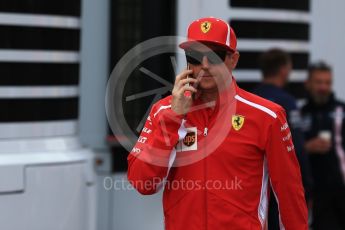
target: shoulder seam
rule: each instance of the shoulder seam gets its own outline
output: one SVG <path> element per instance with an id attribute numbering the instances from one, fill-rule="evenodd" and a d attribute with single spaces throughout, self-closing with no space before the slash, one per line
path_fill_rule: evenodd
<path id="1" fill-rule="evenodd" d="M 235 98 L 239 101 L 243 102 L 244 103 L 260 110 L 268 114 L 274 118 L 276 119 L 277 118 L 277 114 L 273 111 L 264 106 L 261 105 L 250 101 L 241 97 L 242 96 L 236 95 Z"/>
<path id="2" fill-rule="evenodd" d="M 157 114 L 162 110 L 171 108 L 171 105 L 166 105 L 168 106 L 161 105 L 158 109 L 154 114 L 153 116 L 156 117 Z"/>

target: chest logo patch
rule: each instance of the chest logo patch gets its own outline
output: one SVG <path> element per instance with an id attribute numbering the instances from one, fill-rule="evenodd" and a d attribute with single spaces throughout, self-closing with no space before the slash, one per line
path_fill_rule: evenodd
<path id="1" fill-rule="evenodd" d="M 194 132 L 188 132 L 183 140 L 183 144 L 189 147 L 193 145 L 196 141 L 196 133 Z"/>
<path id="2" fill-rule="evenodd" d="M 232 127 L 237 131 L 241 129 L 242 128 L 245 121 L 245 117 L 241 115 L 233 115 L 232 118 Z"/>
<path id="3" fill-rule="evenodd" d="M 176 151 L 179 152 L 186 151 L 197 150 L 197 128 L 195 127 L 189 127 L 191 128 L 187 128 L 187 133 L 185 137 L 176 145 Z"/>

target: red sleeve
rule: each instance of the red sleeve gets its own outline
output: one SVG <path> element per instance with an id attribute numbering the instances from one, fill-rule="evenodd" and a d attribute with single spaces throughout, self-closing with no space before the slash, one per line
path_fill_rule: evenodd
<path id="1" fill-rule="evenodd" d="M 301 178 L 299 166 L 296 156 L 290 130 L 286 120 L 285 111 L 282 109 L 277 112 L 277 117 L 271 125 L 267 138 L 266 154 L 271 184 L 273 188 L 273 192 L 278 202 L 278 206 L 280 215 L 281 229 L 290 230 L 308 230 L 308 216 L 304 194 L 304 191 Z"/>
<path id="2" fill-rule="evenodd" d="M 172 151 L 179 139 L 178 132 L 182 122 L 182 116 L 177 115 L 169 106 L 161 106 L 158 104 L 153 107 L 137 142 L 128 156 L 128 169 L 127 176 L 130 183 L 142 194 L 149 195 L 157 192 L 162 183 L 164 178 L 167 176 L 169 159 Z"/>

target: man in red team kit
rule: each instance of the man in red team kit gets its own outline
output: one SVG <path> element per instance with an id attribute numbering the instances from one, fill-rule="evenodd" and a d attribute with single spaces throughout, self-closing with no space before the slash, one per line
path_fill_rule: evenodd
<path id="1" fill-rule="evenodd" d="M 172 94 L 154 104 L 140 137 L 128 157 L 128 180 L 142 194 L 152 194 L 164 187 L 163 204 L 166 230 L 215 230 L 258 230 L 267 228 L 267 210 L 270 193 L 268 186 L 270 180 L 273 190 L 270 194 L 276 196 L 279 208 L 281 229 L 292 230 L 308 230 L 307 212 L 299 167 L 295 154 L 290 131 L 286 121 L 284 109 L 276 104 L 247 92 L 238 87 L 232 73 L 239 59 L 235 34 L 229 24 L 220 19 L 210 17 L 193 21 L 188 28 L 188 40 L 180 44 L 180 48 L 184 49 L 189 67 L 180 73 L 176 78 Z"/>

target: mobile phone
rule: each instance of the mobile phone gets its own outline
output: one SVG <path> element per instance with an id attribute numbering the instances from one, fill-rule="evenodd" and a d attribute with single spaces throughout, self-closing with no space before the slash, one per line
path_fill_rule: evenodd
<path id="1" fill-rule="evenodd" d="M 192 95 L 192 92 L 190 91 L 185 91 L 184 94 L 184 96 L 189 97 L 193 96 Z M 188 62 L 187 65 L 187 70 L 191 69 L 190 68 Z M 187 83 L 187 86 L 190 86 L 190 83 Z M 187 79 L 191 76 L 187 75 Z"/>

